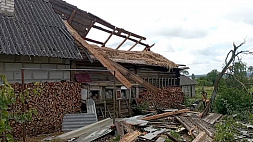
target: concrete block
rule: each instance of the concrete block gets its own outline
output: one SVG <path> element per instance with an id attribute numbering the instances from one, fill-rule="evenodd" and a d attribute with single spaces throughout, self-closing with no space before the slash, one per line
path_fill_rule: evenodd
<path id="1" fill-rule="evenodd" d="M 34 63 L 49 63 L 49 58 L 47 57 L 34 57 L 33 60 Z"/>
<path id="2" fill-rule="evenodd" d="M 64 63 L 70 65 L 70 60 L 68 59 L 64 59 Z"/>
<path id="3" fill-rule="evenodd" d="M 25 71 L 24 74 L 24 79 L 27 80 L 31 80 L 32 78 L 32 71 Z M 21 80 L 22 79 L 21 76 L 21 72 L 14 72 L 14 79 L 17 80 Z"/>
<path id="4" fill-rule="evenodd" d="M 27 62 L 32 62 L 32 57 L 28 56 L 21 56 L 21 61 L 22 63 Z"/>
<path id="5" fill-rule="evenodd" d="M 4 70 L 4 66 L 3 63 L 0 62 L 0 72 Z"/>
<path id="6" fill-rule="evenodd" d="M 21 71 L 19 72 L 14 72 L 14 80 L 21 80 Z"/>
<path id="7" fill-rule="evenodd" d="M 62 64 L 63 63 L 63 59 L 59 58 L 50 58 L 49 61 L 50 59 L 50 63 L 57 63 Z"/>
<path id="8" fill-rule="evenodd" d="M 58 63 L 57 68 L 58 69 L 70 69 L 70 65 L 59 65 Z"/>
<path id="9" fill-rule="evenodd" d="M 4 71 L 21 71 L 22 65 L 22 63 L 4 63 Z"/>
<path id="10" fill-rule="evenodd" d="M 12 55 L 0 54 L 0 61 L 9 62 L 14 62 L 15 60 L 14 61 L 14 56 Z"/>
<path id="11" fill-rule="evenodd" d="M 70 73 L 71 72 L 67 71 L 63 73 L 64 75 L 63 79 L 66 80 L 70 80 Z"/>
<path id="12" fill-rule="evenodd" d="M 3 73 L 7 78 L 7 80 L 8 82 L 14 80 L 14 77 L 13 72 L 3 72 Z"/>
<path id="13" fill-rule="evenodd" d="M 57 69 L 65 69 L 65 65 L 57 65 Z"/>
<path id="14" fill-rule="evenodd" d="M 40 64 L 34 64 L 30 63 L 32 64 L 26 63 L 24 63 L 23 66 L 25 68 L 40 68 Z"/>
<path id="15" fill-rule="evenodd" d="M 48 78 L 48 72 L 46 71 L 34 71 L 33 74 L 33 79 L 39 79 L 39 80 L 43 79 L 47 80 Z"/>
<path id="16" fill-rule="evenodd" d="M 41 64 L 41 68 L 54 69 L 56 69 L 56 64 Z"/>
<path id="17" fill-rule="evenodd" d="M 63 78 L 63 72 L 59 71 L 53 71 L 49 72 L 49 79 L 57 79 L 62 80 Z"/>

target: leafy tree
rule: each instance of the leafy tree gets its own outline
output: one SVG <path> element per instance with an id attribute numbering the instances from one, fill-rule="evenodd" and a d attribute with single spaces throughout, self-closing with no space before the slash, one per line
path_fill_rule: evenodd
<path id="1" fill-rule="evenodd" d="M 253 66 L 249 66 L 248 68 L 248 72 L 251 73 L 250 77 L 253 78 Z"/>
<path id="2" fill-rule="evenodd" d="M 208 76 L 206 76 L 208 81 L 212 82 L 212 85 L 214 85 L 215 80 L 219 73 L 217 70 L 218 69 L 215 69 L 213 70 L 206 75 Z"/>
<path id="3" fill-rule="evenodd" d="M 244 87 L 243 83 L 244 84 L 248 83 L 247 73 L 246 69 L 247 70 L 246 64 L 244 63 L 240 60 L 236 62 L 235 62 L 232 69 L 231 69 L 230 73 L 226 74 L 228 75 L 226 79 L 227 88 L 228 87 L 236 88 L 240 88 Z M 239 81 L 240 83 L 237 82 Z"/>
<path id="4" fill-rule="evenodd" d="M 191 78 L 194 80 L 196 78 L 194 74 L 192 74 Z"/>

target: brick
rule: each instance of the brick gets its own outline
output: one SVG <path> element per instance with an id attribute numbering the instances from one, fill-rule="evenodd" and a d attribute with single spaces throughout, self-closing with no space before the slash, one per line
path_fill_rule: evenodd
<path id="1" fill-rule="evenodd" d="M 4 71 L 21 71 L 22 65 L 22 63 L 4 63 Z"/>
<path id="2" fill-rule="evenodd" d="M 53 71 L 49 72 L 49 79 L 57 79 L 62 80 L 63 78 L 63 72 L 59 71 Z"/>
<path id="3" fill-rule="evenodd" d="M 49 63 L 49 58 L 47 57 L 34 57 L 33 60 L 34 63 Z"/>
<path id="4" fill-rule="evenodd" d="M 46 71 L 34 71 L 33 74 L 33 79 L 43 79 L 47 80 L 48 78 L 48 72 Z"/>
<path id="5" fill-rule="evenodd" d="M 54 69 L 56 69 L 56 64 L 41 64 L 41 68 Z"/>

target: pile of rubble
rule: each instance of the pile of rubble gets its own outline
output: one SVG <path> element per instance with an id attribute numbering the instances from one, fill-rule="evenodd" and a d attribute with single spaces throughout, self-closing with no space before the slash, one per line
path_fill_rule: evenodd
<path id="1" fill-rule="evenodd" d="M 90 125 L 91 126 L 86 126 L 77 130 L 66 133 L 62 135 L 58 136 L 58 138 L 67 140 L 71 139 L 74 141 L 110 141 L 117 138 L 117 135 L 120 142 L 134 142 L 132 141 L 141 142 L 158 142 L 171 141 L 175 142 L 184 141 L 189 141 L 200 142 L 204 141 L 209 142 L 214 141 L 215 130 L 213 124 L 223 116 L 221 114 L 217 114 L 211 113 L 204 117 L 205 118 L 200 118 L 198 112 L 193 112 L 188 109 L 183 109 L 179 110 L 175 109 L 169 109 L 160 114 L 140 115 L 128 118 L 117 119 L 115 124 L 112 124 L 112 119 L 108 118 Z M 115 131 L 114 136 L 109 134 Z"/>

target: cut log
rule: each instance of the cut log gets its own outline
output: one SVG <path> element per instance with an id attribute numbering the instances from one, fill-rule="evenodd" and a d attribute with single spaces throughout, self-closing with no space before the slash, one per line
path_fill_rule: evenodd
<path id="1" fill-rule="evenodd" d="M 115 70 L 115 75 L 118 80 L 125 86 L 129 89 L 133 86 L 117 69 L 117 68 L 114 67 L 111 63 L 108 58 L 105 57 L 101 54 L 94 48 L 91 47 L 77 32 L 69 25 L 67 21 L 64 21 L 65 25 L 71 34 L 74 38 L 76 40 L 81 43 L 82 46 L 86 48 L 90 52 L 99 60 L 101 64 L 109 70 L 111 70 L 111 72 L 113 75 Z"/>
<path id="2" fill-rule="evenodd" d="M 165 117 L 172 115 L 184 113 L 190 111 L 189 109 L 182 109 L 182 110 L 170 112 L 168 112 L 160 114 L 147 117 L 141 119 L 144 120 L 150 120 L 157 119 Z"/>

